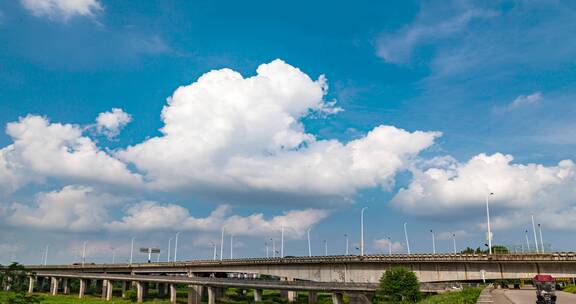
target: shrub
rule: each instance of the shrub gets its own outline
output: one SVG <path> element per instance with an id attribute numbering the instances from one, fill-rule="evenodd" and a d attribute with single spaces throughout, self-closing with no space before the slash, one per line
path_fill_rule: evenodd
<path id="1" fill-rule="evenodd" d="M 125 294 L 126 299 L 127 299 L 132 302 L 137 302 L 137 292 L 135 290 L 131 289 L 129 290 L 127 290 Z"/>
<path id="2" fill-rule="evenodd" d="M 419 288 L 419 283 L 415 274 L 411 271 L 402 267 L 396 267 L 384 273 L 380 280 L 380 284 L 377 293 L 378 297 L 385 302 L 392 303 L 415 303 L 422 298 Z"/>

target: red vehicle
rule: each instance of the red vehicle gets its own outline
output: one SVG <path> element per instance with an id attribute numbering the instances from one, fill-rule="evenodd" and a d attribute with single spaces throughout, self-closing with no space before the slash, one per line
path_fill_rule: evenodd
<path id="1" fill-rule="evenodd" d="M 533 279 L 534 285 L 537 289 L 536 293 L 537 297 L 536 304 L 556 304 L 555 285 L 555 279 L 550 275 L 536 275 Z"/>

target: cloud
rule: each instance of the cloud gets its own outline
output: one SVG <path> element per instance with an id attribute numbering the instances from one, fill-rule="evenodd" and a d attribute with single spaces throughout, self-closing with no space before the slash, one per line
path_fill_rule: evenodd
<path id="1" fill-rule="evenodd" d="M 436 234 L 436 238 L 439 240 L 452 240 L 455 234 L 456 239 L 459 240 L 470 238 L 472 235 L 471 233 L 465 230 L 457 230 L 455 231 L 447 231 L 441 232 Z"/>
<path id="2" fill-rule="evenodd" d="M 374 248 L 388 252 L 391 244 L 392 247 L 392 252 L 395 253 L 402 251 L 404 247 L 402 243 L 400 242 L 396 242 L 386 239 L 388 238 L 384 238 L 382 239 L 378 239 L 374 240 L 373 245 Z"/>
<path id="3" fill-rule="evenodd" d="M 129 171 L 125 164 L 98 148 L 91 139 L 82 135 L 82 131 L 79 126 L 67 124 L 51 123 L 44 117 L 29 115 L 16 122 L 8 123 L 6 130 L 8 135 L 12 138 L 13 144 L 0 149 L 0 180 L 6 181 L 5 191 L 15 189 L 29 182 L 40 182 L 47 177 L 51 177 L 66 181 L 71 179 L 75 182 L 88 182 L 128 187 L 133 187 L 141 184 L 142 180 L 140 176 Z"/>
<path id="4" fill-rule="evenodd" d="M 450 38 L 465 31 L 471 22 L 477 19 L 481 19 L 490 18 L 496 16 L 496 12 L 467 5 L 456 4 L 448 5 L 442 1 L 442 14 L 438 13 L 439 8 L 430 3 L 424 3 L 416 19 L 410 24 L 395 32 L 387 32 L 382 34 L 377 38 L 376 49 L 377 55 L 389 63 L 402 64 L 410 62 L 414 49 L 421 45 L 426 44 L 437 43 L 442 40 Z"/>
<path id="5" fill-rule="evenodd" d="M 130 206 L 126 210 L 125 216 L 119 221 L 115 221 L 105 224 L 107 228 L 113 231 L 124 230 L 138 231 L 155 230 L 190 231 L 197 231 L 218 232 L 223 227 L 237 235 L 247 235 L 256 236 L 278 234 L 284 225 L 286 237 L 301 237 L 307 229 L 322 220 L 328 215 L 328 211 L 316 209 L 296 210 L 288 211 L 281 215 L 275 216 L 269 219 L 265 219 L 263 213 L 258 213 L 246 216 L 230 215 L 230 207 L 222 204 L 206 217 L 202 218 L 191 216 L 187 208 L 173 204 L 162 204 L 155 202 L 142 202 Z"/>
<path id="6" fill-rule="evenodd" d="M 539 164 L 514 164 L 512 156 L 497 153 L 492 155 L 480 154 L 464 163 L 451 164 L 446 167 L 431 168 L 424 170 L 413 170 L 414 176 L 408 187 L 402 188 L 393 198 L 391 202 L 395 207 L 412 214 L 423 216 L 443 217 L 466 213 L 471 210 L 476 210 L 483 207 L 488 193 L 495 193 L 490 198 L 490 204 L 494 213 L 500 216 L 494 216 L 496 223 L 499 217 L 513 225 L 517 225 L 523 222 L 511 220 L 521 209 L 523 214 L 531 212 L 535 212 L 541 215 L 561 212 L 561 210 L 573 209 L 576 198 L 576 165 L 570 160 L 562 160 L 555 166 L 546 166 Z"/>
<path id="7" fill-rule="evenodd" d="M 119 133 L 122 128 L 132 120 L 131 115 L 118 108 L 114 108 L 108 112 L 103 112 L 98 115 L 96 119 L 96 129 L 98 133 L 103 134 L 110 139 L 116 137 Z"/>
<path id="8" fill-rule="evenodd" d="M 74 16 L 80 16 L 91 17 L 104 8 L 98 0 L 20 0 L 20 1 L 24 8 L 28 10 L 33 15 L 39 17 L 47 17 L 51 19 L 61 19 L 65 21 Z"/>
<path id="9" fill-rule="evenodd" d="M 100 229 L 105 222 L 109 220 L 107 207 L 120 203 L 121 199 L 112 195 L 100 193 L 89 187 L 81 186 L 66 186 L 60 190 L 38 194 L 34 206 L 29 206 L 18 203 L 11 204 L 11 214 L 7 216 L 7 220 L 12 226 L 29 227 L 54 230 L 89 231 Z"/>
<path id="10" fill-rule="evenodd" d="M 512 110 L 522 106 L 528 105 L 535 104 L 541 101 L 542 100 L 542 96 L 541 92 L 535 92 L 535 93 L 528 95 L 521 95 L 516 98 L 508 107 L 509 110 Z"/>
<path id="11" fill-rule="evenodd" d="M 270 63 L 259 66 L 255 76 L 246 78 L 231 69 L 216 70 L 205 74 L 192 84 L 178 88 L 162 111 L 164 126 L 161 130 L 162 136 L 151 138 L 141 143 L 119 151 L 117 155 L 122 160 L 133 164 L 142 172 L 155 188 L 170 191 L 181 189 L 189 189 L 215 196 L 227 193 L 227 198 L 238 198 L 247 193 L 268 193 L 271 198 L 290 194 L 336 200 L 353 195 L 357 189 L 378 186 L 389 188 L 396 173 L 406 167 L 412 157 L 432 145 L 439 132 L 410 132 L 391 126 L 378 126 L 363 137 L 345 144 L 335 140 L 317 140 L 314 135 L 306 132 L 301 120 L 311 115 L 322 116 L 333 114 L 340 110 L 331 102 L 323 99 L 327 89 L 326 79 L 321 75 L 316 81 L 299 70 L 278 59 Z"/>

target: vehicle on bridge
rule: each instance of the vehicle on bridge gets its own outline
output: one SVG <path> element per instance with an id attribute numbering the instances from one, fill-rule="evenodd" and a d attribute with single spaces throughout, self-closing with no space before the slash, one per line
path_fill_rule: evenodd
<path id="1" fill-rule="evenodd" d="M 555 279 L 550 275 L 536 275 L 533 279 L 534 285 L 537 289 L 536 293 L 537 297 L 536 304 L 556 304 L 555 283 Z"/>

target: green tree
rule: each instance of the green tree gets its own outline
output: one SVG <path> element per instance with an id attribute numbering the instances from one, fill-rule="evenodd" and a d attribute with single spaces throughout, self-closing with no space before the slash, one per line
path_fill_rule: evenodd
<path id="1" fill-rule="evenodd" d="M 422 298 L 419 288 L 419 283 L 415 273 L 403 267 L 395 267 L 384 273 L 380 280 L 379 288 L 377 291 L 377 297 L 385 302 L 383 303 L 415 303 Z"/>
<path id="2" fill-rule="evenodd" d="M 27 271 L 24 266 L 17 263 L 13 263 L 8 266 L 0 266 L 0 279 L 3 289 L 8 291 L 6 299 L 6 304 L 23 304 L 40 303 L 41 299 L 39 296 L 26 294 L 28 284 L 28 277 L 33 274 Z"/>

